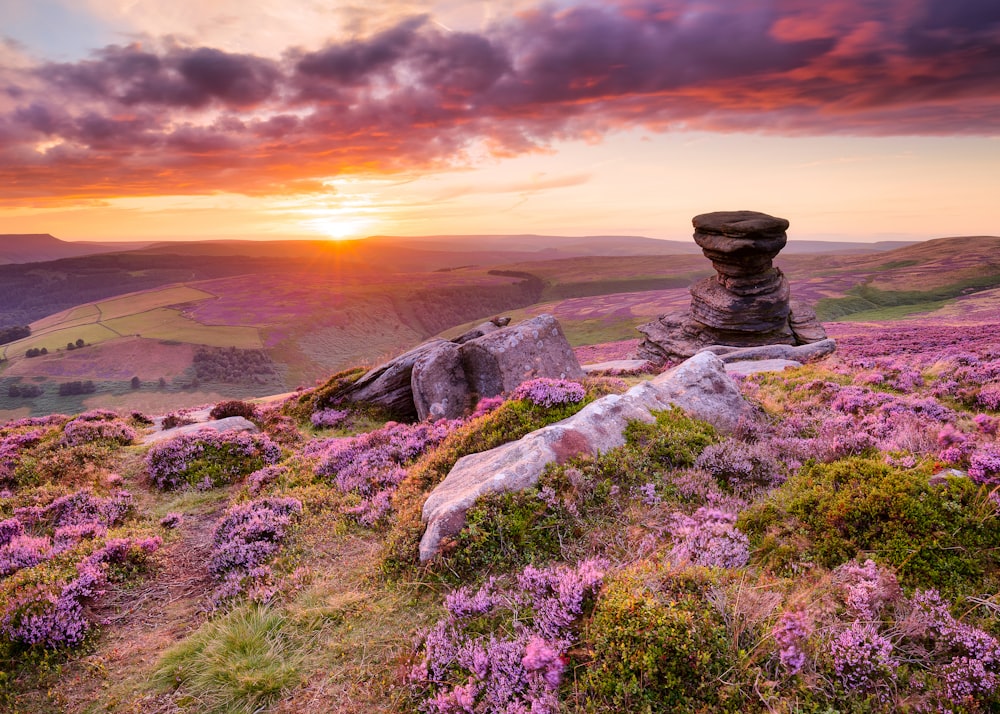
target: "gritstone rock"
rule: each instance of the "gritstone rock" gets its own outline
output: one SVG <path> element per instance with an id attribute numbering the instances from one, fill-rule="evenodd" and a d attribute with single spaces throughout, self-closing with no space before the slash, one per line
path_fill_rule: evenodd
<path id="1" fill-rule="evenodd" d="M 490 397 L 511 391 L 525 381 L 539 377 L 573 379 L 582 379 L 585 375 L 557 320 L 551 315 L 544 314 L 510 327 L 501 327 L 491 320 L 460 336 L 461 343 L 439 339 L 431 340 L 372 370 L 334 395 L 333 400 L 373 404 L 384 408 L 399 419 L 455 418 L 461 415 L 475 398 Z"/>
<path id="2" fill-rule="evenodd" d="M 523 490 L 536 484 L 546 465 L 552 462 L 562 463 L 574 456 L 604 452 L 625 444 L 624 431 L 630 420 L 653 422 L 651 411 L 677 406 L 692 416 L 708 421 L 724 432 L 732 431 L 741 417 L 750 413 L 751 407 L 744 400 L 718 357 L 706 351 L 647 382 L 641 383 L 622 395 L 609 395 L 593 402 L 571 417 L 533 432 L 520 439 L 481 453 L 467 455 L 459 460 L 445 479 L 432 491 L 423 507 L 423 519 L 427 526 L 420 544 L 420 559 L 425 562 L 438 554 L 445 540 L 456 535 L 464 525 L 467 511 L 480 496 L 495 492 Z"/>
<path id="3" fill-rule="evenodd" d="M 797 345 L 825 339 L 826 335 L 814 312 L 804 305 L 791 303 L 788 280 L 771 262 L 786 244 L 787 220 L 752 211 L 704 213 L 693 219 L 695 241 L 712 263 L 717 274 L 699 281 L 691 289 L 691 304 L 689 312 L 661 316 L 656 320 L 638 328 L 644 337 L 639 348 L 639 357 L 661 364 L 669 359 L 687 358 L 710 344 L 743 347 L 778 344 Z"/>
<path id="4" fill-rule="evenodd" d="M 217 420 L 188 424 L 152 433 L 145 436 L 140 443 L 149 444 L 173 438 L 180 435 L 192 433 L 204 430 L 211 430 L 219 433 L 226 432 L 245 432 L 256 433 L 261 430 L 253 423 L 243 417 L 235 416 Z"/>
<path id="5" fill-rule="evenodd" d="M 585 375 L 557 320 L 552 315 L 544 314 L 512 326 L 496 330 L 461 345 L 461 354 L 470 388 L 480 397 L 490 397 L 511 391 L 525 381 L 539 377 L 581 380 Z"/>

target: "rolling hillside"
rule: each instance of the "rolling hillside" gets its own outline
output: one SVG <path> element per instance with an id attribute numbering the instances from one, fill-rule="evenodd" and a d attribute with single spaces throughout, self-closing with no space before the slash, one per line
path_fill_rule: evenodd
<path id="1" fill-rule="evenodd" d="M 100 292 L 119 275 L 123 285 L 152 282 L 151 288 L 76 305 L 33 321 L 31 337 L 0 347 L 0 415 L 67 411 L 74 405 L 112 398 L 121 406 L 205 402 L 212 395 L 244 396 L 292 389 L 349 366 L 379 362 L 437 333 L 451 334 L 500 312 L 518 319 L 548 311 L 557 315 L 574 347 L 636 338 L 635 327 L 665 312 L 685 309 L 690 284 L 711 272 L 701 255 L 645 256 L 579 256 L 527 261 L 518 250 L 503 255 L 514 260 L 477 268 L 459 265 L 472 254 L 414 250 L 393 256 L 398 264 L 418 263 L 424 272 L 401 272 L 373 267 L 384 250 L 366 246 L 364 255 L 345 245 L 309 241 L 286 245 L 283 259 L 268 255 L 281 245 L 243 243 L 159 245 L 131 253 L 66 260 L 27 268 L 29 277 L 49 279 L 54 291 L 87 279 Z M 932 313 L 956 322 L 970 309 L 988 320 L 1000 282 L 1000 237 L 943 238 L 876 254 L 780 255 L 778 262 L 791 280 L 795 297 L 816 304 L 823 319 L 874 320 Z M 200 378 L 192 363 L 197 350 L 228 348 L 264 352 L 274 371 L 265 381 L 221 382 Z M 64 400 L 53 395 L 60 382 L 92 379 L 96 396 Z M 122 361 L 137 342 L 158 374 L 139 362 L 123 372 Z M 35 385 L 48 395 L 40 398 L 10 397 L 10 385 Z M 27 351 L 45 348 L 48 354 L 26 359 Z M 497 260 L 488 244 L 478 258 Z M 131 389 L 130 376 L 140 376 L 140 389 Z M 232 249 L 251 251 L 249 255 L 226 255 Z M 458 264 L 449 269 L 428 267 L 447 263 Z"/>

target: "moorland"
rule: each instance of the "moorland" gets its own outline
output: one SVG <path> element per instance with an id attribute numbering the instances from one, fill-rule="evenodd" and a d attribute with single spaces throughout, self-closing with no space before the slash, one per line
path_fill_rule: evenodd
<path id="1" fill-rule="evenodd" d="M 631 353 L 636 324 L 687 302 L 687 285 L 708 271 L 697 255 L 471 255 L 439 251 L 395 272 L 346 257 L 190 256 L 160 252 L 71 258 L 27 270 L 58 283 L 86 273 L 88 260 L 119 261 L 121 280 L 148 280 L 31 318 L 32 335 L 6 344 L 0 449 L 0 708 L 21 712 L 753 712 L 996 711 L 1000 705 L 1000 336 L 1000 237 L 946 238 L 874 252 L 781 255 L 794 295 L 815 304 L 839 350 L 822 362 L 736 380 L 754 415 L 726 434 L 673 409 L 629 428 L 621 448 L 549 467 L 535 488 L 481 498 L 468 512 L 466 526 L 438 559 L 421 565 L 417 557 L 422 502 L 460 457 L 505 443 L 571 415 L 602 395 L 622 392 L 650 375 L 590 376 L 579 384 L 554 381 L 483 402 L 461 419 L 408 425 L 374 409 L 336 403 L 333 397 L 369 365 L 435 334 L 450 335 L 495 314 L 556 314 L 584 363 Z M 259 434 L 194 435 L 143 445 L 155 415 L 212 402 L 214 417 L 247 416 Z M 94 392 L 54 397 L 56 383 L 93 381 Z M 5 397 L 10 384 L 43 386 L 38 397 Z M 303 386 L 278 400 L 246 400 Z"/>

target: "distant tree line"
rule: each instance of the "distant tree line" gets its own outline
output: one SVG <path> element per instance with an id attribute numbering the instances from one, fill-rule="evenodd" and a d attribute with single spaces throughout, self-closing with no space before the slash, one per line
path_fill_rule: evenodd
<path id="1" fill-rule="evenodd" d="M 32 358 L 49 354 L 47 348 L 44 347 L 40 348 L 31 348 L 27 350 L 25 354 L 27 358 Z"/>
<path id="2" fill-rule="evenodd" d="M 34 398 L 42 395 L 44 390 L 39 385 L 32 385 L 10 384 L 7 390 L 8 397 L 17 398 Z"/>
<path id="3" fill-rule="evenodd" d="M 67 351 L 70 351 L 84 347 L 86 343 L 81 337 L 74 342 L 68 342 L 66 347 Z"/>
<path id="4" fill-rule="evenodd" d="M 89 380 L 84 381 L 73 381 L 60 384 L 58 392 L 60 396 L 66 396 L 88 394 L 94 393 L 96 390 L 94 383 Z"/>
<path id="5" fill-rule="evenodd" d="M 4 328 L 0 328 L 0 345 L 15 341 L 27 337 L 31 335 L 31 330 L 29 325 L 19 325 Z"/>
<path id="6" fill-rule="evenodd" d="M 252 383 L 265 384 L 278 375 L 275 366 L 265 351 L 253 349 L 202 347 L 195 352 L 193 359 L 195 375 L 194 385 L 202 381 L 230 383 Z"/>

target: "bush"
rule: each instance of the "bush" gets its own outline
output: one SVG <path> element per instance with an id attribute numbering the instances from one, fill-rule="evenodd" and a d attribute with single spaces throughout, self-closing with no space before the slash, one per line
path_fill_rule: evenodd
<path id="1" fill-rule="evenodd" d="M 250 420 L 256 417 L 257 411 L 255 405 L 241 400 L 230 400 L 221 402 L 215 405 L 209 414 L 210 418 L 217 420 L 237 416 Z"/>
<path id="2" fill-rule="evenodd" d="M 607 582 L 583 634 L 582 649 L 592 653 L 592 658 L 583 662 L 580 696 L 586 701 L 588 711 L 645 713 L 687 711 L 716 711 L 724 699 L 719 680 L 730 664 L 726 628 L 718 612 L 704 594 L 713 583 L 701 571 L 689 570 L 659 572 L 635 569 L 617 574 Z"/>
<path id="3" fill-rule="evenodd" d="M 896 568 L 903 584 L 914 587 L 934 587 L 950 594 L 981 592 L 984 576 L 996 577 L 1000 572 L 997 545 L 1000 541 L 1000 521 L 988 496 L 989 487 L 976 485 L 971 479 L 951 477 L 930 481 L 927 471 L 897 469 L 879 460 L 853 458 L 832 463 L 807 465 L 770 496 L 739 516 L 739 527 L 750 537 L 757 561 L 780 568 L 803 558 L 831 568 L 867 552 L 877 561 Z"/>
<path id="4" fill-rule="evenodd" d="M 208 488 L 231 483 L 266 465 L 277 463 L 281 457 L 281 449 L 265 435 L 228 432 L 218 433 L 209 428 L 195 433 L 181 435 L 167 441 L 156 443 L 150 449 L 146 458 L 147 468 L 154 485 L 163 490 L 175 489 L 186 483 L 201 488 Z"/>
<path id="5" fill-rule="evenodd" d="M 116 419 L 100 421 L 91 421 L 77 418 L 65 425 L 64 430 L 63 442 L 69 446 L 77 446 L 89 443 L 98 442 L 110 445 L 127 445 L 132 443 L 137 435 L 135 429 L 121 419 Z"/>
<path id="6" fill-rule="evenodd" d="M 73 381 L 61 383 L 58 390 L 59 396 L 66 396 L 88 394 L 94 393 L 97 389 L 92 381 L 88 380 L 84 381 Z"/>
<path id="7" fill-rule="evenodd" d="M 199 380 L 228 383 L 252 383 L 265 384 L 278 375 L 273 362 L 264 350 L 244 349 L 237 348 L 199 347 L 193 358 L 195 377 L 194 384 Z"/>

